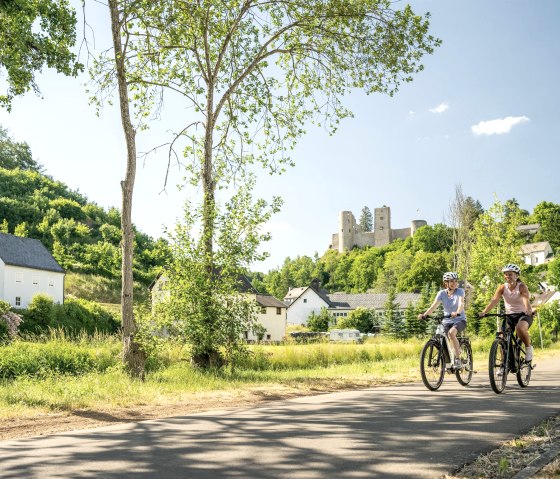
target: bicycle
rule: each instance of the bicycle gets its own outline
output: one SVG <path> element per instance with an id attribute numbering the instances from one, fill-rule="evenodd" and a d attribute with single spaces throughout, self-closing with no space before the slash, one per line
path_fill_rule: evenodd
<path id="1" fill-rule="evenodd" d="M 490 384 L 494 392 L 498 394 L 504 391 L 507 381 L 507 377 L 510 372 L 516 374 L 517 381 L 520 387 L 524 388 L 528 386 L 530 381 L 532 369 L 536 366 L 530 361 L 525 360 L 526 353 L 525 348 L 522 342 L 517 336 L 515 328 L 511 322 L 511 318 L 520 315 L 516 314 L 497 313 L 499 314 L 486 314 L 485 317 L 498 317 L 502 319 L 502 323 L 500 329 L 496 333 L 496 337 L 491 346 L 489 357 L 489 372 Z"/>
<path id="2" fill-rule="evenodd" d="M 433 335 L 426 343 L 423 348 L 421 353 L 420 368 L 422 380 L 425 386 L 432 391 L 436 391 L 441 385 L 443 381 L 445 373 L 451 374 L 455 374 L 458 382 L 463 386 L 467 386 L 470 382 L 473 374 L 473 363 L 472 348 L 468 337 L 462 336 L 458 337 L 461 350 L 461 368 L 455 368 L 454 363 L 455 356 L 454 349 L 448 337 L 444 332 L 443 320 L 451 316 L 444 316 L 434 317 L 426 316 L 425 319 L 431 319 L 437 322 L 436 330 Z"/>

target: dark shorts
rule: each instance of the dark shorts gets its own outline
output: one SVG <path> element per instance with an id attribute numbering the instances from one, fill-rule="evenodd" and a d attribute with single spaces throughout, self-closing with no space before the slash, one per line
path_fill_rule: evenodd
<path id="1" fill-rule="evenodd" d="M 455 327 L 458 333 L 459 333 L 465 330 L 466 326 L 467 325 L 466 320 L 460 320 L 453 323 L 446 323 L 443 325 L 445 334 L 448 334 L 449 330 L 453 327 Z"/>
<path id="2" fill-rule="evenodd" d="M 515 313 L 513 314 L 507 314 L 506 316 L 512 328 L 516 326 L 519 321 L 523 321 L 527 322 L 529 327 L 532 325 L 533 320 L 533 316 L 531 315 L 527 315 L 523 313 Z"/>

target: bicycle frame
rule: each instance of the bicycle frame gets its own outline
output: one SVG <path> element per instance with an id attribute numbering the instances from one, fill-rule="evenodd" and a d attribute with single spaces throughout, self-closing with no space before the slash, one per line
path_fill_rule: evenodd
<path id="1" fill-rule="evenodd" d="M 531 371 L 535 366 L 525 360 L 526 350 L 522 342 L 517 336 L 516 329 L 511 320 L 511 315 L 503 313 L 486 315 L 498 317 L 502 319 L 501 325 L 499 329 L 496 333 L 496 338 L 493 343 L 490 351 L 489 364 L 489 368 L 490 384 L 495 393 L 500 393 L 505 389 L 508 373 L 516 373 L 518 384 L 523 388 L 528 386 L 530 379 Z"/>

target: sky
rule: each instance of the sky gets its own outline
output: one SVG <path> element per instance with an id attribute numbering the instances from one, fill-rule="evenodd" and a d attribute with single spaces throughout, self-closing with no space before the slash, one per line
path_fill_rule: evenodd
<path id="1" fill-rule="evenodd" d="M 442 40 L 442 46 L 423 60 L 425 69 L 392 97 L 354 92 L 344 100 L 355 116 L 343 121 L 335 136 L 310 125 L 293 154 L 296 165 L 281 176 L 259 175 L 255 196 L 269 199 L 276 194 L 285 200 L 282 209 L 267 225 L 273 239 L 263 246 L 271 255 L 266 261 L 253 265 L 252 270 L 265 272 L 281 266 L 287 257 L 323 255 L 338 229 L 338 212 L 348 209 L 358 218 L 363 207 L 391 206 L 392 228 L 407 228 L 412 220 L 423 219 L 431 225 L 445 221 L 458 184 L 465 195 L 480 201 L 485 209 L 496 200 L 516 199 L 522 208 L 530 211 L 541 201 L 560 203 L 560 34 L 560 2 L 556 0 L 417 0 L 409 3 L 417 14 L 431 13 L 431 33 Z M 45 167 L 46 173 L 105 208 L 121 206 L 120 182 L 125 174 L 125 147 L 118 109 L 108 106 L 98 117 L 86 94 L 87 73 L 75 80 L 45 70 L 38 78 L 42 97 L 30 93 L 14 101 L 11 114 L 0 109 L 0 124 L 9 130 L 15 140 L 29 143 L 35 159 Z M 182 181 L 182 173 L 172 169 L 164 190 L 167 157 L 163 152 L 139 161 L 133 203 L 133 221 L 140 230 L 157 239 L 181 217 L 185 194 L 174 187 Z M 170 108 L 161 115 L 166 118 L 151 123 L 150 130 L 139 135 L 139 152 L 146 151 L 162 143 L 171 125 L 181 124 L 182 110 Z M 90 2 L 86 13 L 99 51 L 109 45 L 108 14 L 100 3 Z M 397 1 L 394 7 L 403 8 L 406 2 Z M 70 0 L 79 9 L 80 1 Z"/>

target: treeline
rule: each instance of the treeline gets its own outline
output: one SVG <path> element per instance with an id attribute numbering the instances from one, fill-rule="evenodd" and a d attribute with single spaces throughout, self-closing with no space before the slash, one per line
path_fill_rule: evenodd
<path id="1" fill-rule="evenodd" d="M 256 288 L 280 298 L 284 297 L 290 288 L 308 286 L 314 278 L 318 278 L 327 291 L 353 293 L 372 292 L 421 292 L 425 286 L 433 283 L 439 285 L 443 272 L 451 270 L 458 271 L 462 280 L 470 283 L 484 301 L 502 279 L 500 270 L 504 263 L 513 262 L 522 265 L 524 277 L 533 292 L 537 291 L 539 282 L 545 281 L 560 288 L 560 258 L 546 264 L 534 266 L 525 265 L 521 252 L 521 245 L 534 242 L 549 241 L 554 252 L 558 253 L 560 249 L 560 204 L 543 201 L 537 205 L 532 213 L 520 208 L 515 198 L 502 203 L 497 200 L 490 208 L 484 211 L 478 202 L 468 198 L 462 204 L 465 211 L 459 212 L 459 219 L 453 227 L 441 224 L 419 228 L 414 236 L 379 248 L 374 247 L 358 248 L 342 253 L 331 249 L 320 257 L 299 256 L 294 259 L 286 258 L 282 267 L 270 271 L 266 274 L 254 273 L 250 277 Z M 533 223 L 541 225 L 537 233 L 527 233 L 520 230 L 519 226 Z"/>
<path id="2" fill-rule="evenodd" d="M 105 209 L 88 200 L 84 195 L 72 190 L 66 185 L 43 174 L 41 166 L 32 159 L 29 147 L 24 143 L 16 143 L 8 137 L 5 130 L 0 127 L 0 231 L 7 233 L 39 239 L 52 253 L 61 266 L 68 271 L 98 275 L 118 280 L 121 274 L 121 221 L 120 212 L 115 208 Z M 161 239 L 155 240 L 140 231 L 135 231 L 134 271 L 135 279 L 145 284 L 149 284 L 164 264 L 167 253 L 167 243 Z"/>

